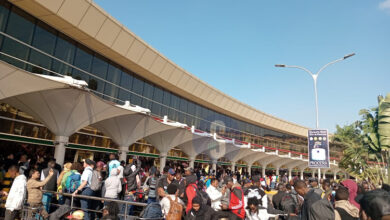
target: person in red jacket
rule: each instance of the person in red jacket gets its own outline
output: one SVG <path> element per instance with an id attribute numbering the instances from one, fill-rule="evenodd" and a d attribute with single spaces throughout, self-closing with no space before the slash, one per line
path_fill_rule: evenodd
<path id="1" fill-rule="evenodd" d="M 237 220 L 245 219 L 245 210 L 244 193 L 240 185 L 238 184 L 233 184 L 233 178 L 227 175 L 224 179 L 224 185 L 225 183 L 228 190 L 229 188 L 228 200 L 223 202 L 221 206 L 222 210 L 217 213 L 218 218 L 239 219 Z"/>
<path id="2" fill-rule="evenodd" d="M 197 194 L 197 187 L 196 183 L 197 179 L 196 175 L 191 175 L 186 177 L 186 186 L 184 199 L 183 199 L 185 204 L 187 204 L 186 209 L 186 215 L 192 208 L 192 202 L 193 198 L 195 198 Z"/>

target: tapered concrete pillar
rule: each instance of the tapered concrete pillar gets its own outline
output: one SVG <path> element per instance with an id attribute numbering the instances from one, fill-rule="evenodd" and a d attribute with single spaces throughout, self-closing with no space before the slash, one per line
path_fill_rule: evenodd
<path id="1" fill-rule="evenodd" d="M 279 176 L 279 169 L 281 168 L 277 167 L 276 168 L 276 176 Z"/>
<path id="2" fill-rule="evenodd" d="M 234 162 L 232 162 L 231 165 L 231 170 L 234 171 L 235 171 L 235 167 L 236 163 Z"/>
<path id="3" fill-rule="evenodd" d="M 262 166 L 262 177 L 265 177 L 266 173 L 266 167 L 264 166 Z"/>
<path id="4" fill-rule="evenodd" d="M 338 170 L 334 171 L 333 175 L 333 179 L 336 180 L 337 179 L 337 175 L 338 171 L 336 171 Z"/>
<path id="5" fill-rule="evenodd" d="M 56 136 L 55 139 L 54 143 L 55 147 L 54 158 L 56 159 L 56 163 L 62 165 L 64 164 L 65 154 L 66 147 L 68 143 L 69 139 L 69 137 L 65 136 Z"/>
<path id="6" fill-rule="evenodd" d="M 327 170 L 324 170 L 323 173 L 323 177 L 321 178 L 326 179 L 326 174 Z"/>
<path id="7" fill-rule="evenodd" d="M 292 170 L 290 167 L 288 170 L 288 179 L 291 180 L 292 178 Z"/>
<path id="8" fill-rule="evenodd" d="M 301 169 L 300 172 L 300 179 L 303 180 L 304 178 L 304 169 Z"/>
<path id="9" fill-rule="evenodd" d="M 248 165 L 248 168 L 247 166 L 249 176 L 251 176 L 251 173 L 252 165 Z"/>
<path id="10" fill-rule="evenodd" d="M 160 173 L 163 173 L 163 170 L 166 164 L 167 154 L 168 153 L 162 152 L 164 153 L 160 153 Z"/>
<path id="11" fill-rule="evenodd" d="M 312 169 L 312 176 L 314 179 L 315 175 L 315 171 L 316 170 Z"/>
<path id="12" fill-rule="evenodd" d="M 119 150 L 119 161 L 125 161 L 127 165 L 127 155 L 128 147 L 120 147 Z"/>
<path id="13" fill-rule="evenodd" d="M 189 160 L 189 167 L 194 168 L 195 159 L 197 158 L 194 157 L 190 157 Z"/>
<path id="14" fill-rule="evenodd" d="M 212 161 L 212 170 L 216 172 L 217 166 L 217 162 L 219 162 L 215 159 L 213 160 Z"/>

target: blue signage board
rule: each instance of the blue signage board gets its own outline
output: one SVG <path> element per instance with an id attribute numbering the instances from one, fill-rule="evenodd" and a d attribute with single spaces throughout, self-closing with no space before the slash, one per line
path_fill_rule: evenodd
<path id="1" fill-rule="evenodd" d="M 330 168 L 329 153 L 329 146 L 328 131 L 326 130 L 309 130 L 308 133 L 308 144 L 309 164 L 309 168 Z"/>

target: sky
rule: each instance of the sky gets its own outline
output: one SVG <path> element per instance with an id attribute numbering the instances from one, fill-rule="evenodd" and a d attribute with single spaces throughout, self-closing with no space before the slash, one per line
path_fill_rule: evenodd
<path id="1" fill-rule="evenodd" d="M 275 63 L 303 66 L 315 73 L 324 65 L 347 54 L 356 53 L 355 56 L 330 66 L 321 73 L 318 78 L 319 120 L 320 128 L 334 132 L 336 125 L 345 125 L 360 119 L 358 113 L 360 109 L 376 107 L 378 95 L 385 95 L 390 92 L 390 0 L 330 0 L 324 1 L 302 0 L 243 0 L 129 0 L 95 0 L 95 2 L 134 33 L 169 59 L 194 75 L 225 93 L 268 114 L 311 128 L 315 128 L 315 108 L 313 82 L 312 78 L 302 70 L 286 68 L 274 68 Z"/>

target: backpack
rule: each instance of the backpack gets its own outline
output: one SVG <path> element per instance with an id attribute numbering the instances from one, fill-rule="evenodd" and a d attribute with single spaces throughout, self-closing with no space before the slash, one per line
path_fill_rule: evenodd
<path id="1" fill-rule="evenodd" d="M 262 199 L 265 194 L 264 192 L 257 187 L 256 188 L 252 187 L 246 189 L 244 195 L 247 195 L 248 200 L 250 198 L 256 198 L 259 202 L 261 206 L 263 206 L 262 201 Z"/>
<path id="2" fill-rule="evenodd" d="M 148 197 L 151 198 L 156 198 L 157 194 L 156 196 L 156 191 L 157 179 L 154 177 L 153 177 L 148 180 L 149 190 Z"/>
<path id="3" fill-rule="evenodd" d="M 343 208 L 337 207 L 336 206 L 335 211 L 336 209 L 339 214 L 342 220 L 357 220 L 360 218 L 356 218 L 352 217 L 347 211 L 346 212 Z"/>
<path id="4" fill-rule="evenodd" d="M 174 201 L 172 200 L 170 196 L 167 196 L 170 202 L 170 208 L 168 213 L 166 217 L 166 220 L 181 220 L 183 208 L 183 206 L 177 202 L 178 198 L 176 197 Z"/>
<path id="5" fill-rule="evenodd" d="M 207 193 L 199 190 L 196 186 L 192 185 L 191 186 L 195 189 L 196 193 L 195 197 L 198 196 L 202 199 L 202 203 L 203 205 L 207 205 L 211 206 L 211 200 Z M 188 198 L 185 192 L 185 201 L 188 201 Z"/>
<path id="6" fill-rule="evenodd" d="M 146 207 L 142 212 L 140 215 L 143 218 L 161 218 L 163 217 L 161 209 L 161 205 L 157 202 L 153 202 L 146 206 Z"/>
<path id="7" fill-rule="evenodd" d="M 66 192 L 70 193 L 74 193 L 80 185 L 81 175 L 79 173 L 75 172 L 73 172 L 66 180 L 65 186 L 66 190 Z"/>
<path id="8" fill-rule="evenodd" d="M 280 206 L 281 204 L 282 210 L 283 210 L 290 213 L 298 213 L 298 208 L 299 208 L 296 200 L 295 199 L 297 198 L 293 198 L 297 195 L 291 194 L 289 193 L 283 197 Z"/>
<path id="9" fill-rule="evenodd" d="M 102 186 L 102 182 L 99 178 L 99 174 L 98 171 L 94 170 L 93 170 L 92 175 L 90 188 L 92 188 L 90 189 L 94 191 L 98 191 L 100 190 Z"/>

